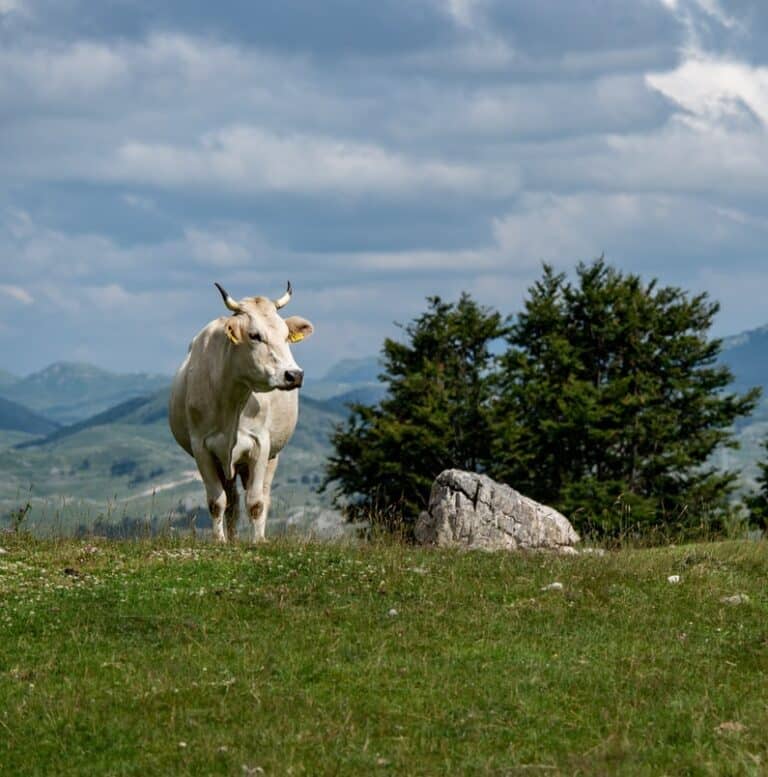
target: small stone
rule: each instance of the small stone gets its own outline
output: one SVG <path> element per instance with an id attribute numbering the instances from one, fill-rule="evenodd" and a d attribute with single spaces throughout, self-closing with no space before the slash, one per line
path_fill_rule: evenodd
<path id="1" fill-rule="evenodd" d="M 187 747 L 187 743 L 184 741 L 180 741 L 178 744 L 179 748 L 181 748 L 183 749 Z"/>
<path id="2" fill-rule="evenodd" d="M 720 733 L 741 733 L 745 731 L 747 727 L 743 723 L 736 721 L 725 721 L 718 725 L 715 730 Z"/>
<path id="3" fill-rule="evenodd" d="M 542 591 L 559 590 L 563 590 L 564 586 L 561 582 L 555 581 L 541 588 Z"/>
<path id="4" fill-rule="evenodd" d="M 388 612 L 388 617 L 396 617 L 398 616 L 398 612 L 395 608 L 391 608 Z"/>
<path id="5" fill-rule="evenodd" d="M 736 595 L 721 597 L 719 601 L 724 604 L 735 606 L 747 603 L 749 602 L 749 597 L 745 594 L 736 594 Z"/>
<path id="6" fill-rule="evenodd" d="M 667 579 L 668 583 L 673 584 L 679 584 L 681 580 L 680 576 L 678 575 L 670 575 Z"/>
<path id="7" fill-rule="evenodd" d="M 8 551 L 4 548 L 0 547 L 0 555 L 3 555 L 8 553 Z"/>

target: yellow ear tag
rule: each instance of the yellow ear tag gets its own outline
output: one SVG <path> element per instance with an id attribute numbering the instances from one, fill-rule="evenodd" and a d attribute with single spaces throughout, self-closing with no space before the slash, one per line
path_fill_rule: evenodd
<path id="1" fill-rule="evenodd" d="M 225 328 L 226 335 L 233 344 L 237 345 L 241 342 L 234 334 L 230 325 L 227 325 Z"/>
<path id="2" fill-rule="evenodd" d="M 306 337 L 302 332 L 296 331 L 290 333 L 288 338 L 291 343 L 295 343 L 301 341 Z"/>

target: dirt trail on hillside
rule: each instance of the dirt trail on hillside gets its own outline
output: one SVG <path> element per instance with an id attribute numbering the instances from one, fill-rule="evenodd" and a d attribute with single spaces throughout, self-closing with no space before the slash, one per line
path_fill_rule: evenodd
<path id="1" fill-rule="evenodd" d="M 184 471 L 182 479 L 177 480 L 164 483 L 158 484 L 130 497 L 129 500 L 150 496 L 154 494 L 196 481 L 203 481 L 197 470 Z"/>

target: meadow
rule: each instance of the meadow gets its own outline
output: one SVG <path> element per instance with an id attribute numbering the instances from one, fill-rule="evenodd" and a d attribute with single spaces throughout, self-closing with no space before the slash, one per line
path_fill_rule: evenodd
<path id="1" fill-rule="evenodd" d="M 219 547 L 193 539 L 137 541 L 47 540 L 8 533 L 0 536 L 0 773 L 11 775 L 346 775 L 367 774 L 760 775 L 768 772 L 768 542 L 737 541 L 568 557 L 453 552 L 409 547 L 391 541 L 366 544 L 321 543 L 285 537 L 258 547 Z"/>

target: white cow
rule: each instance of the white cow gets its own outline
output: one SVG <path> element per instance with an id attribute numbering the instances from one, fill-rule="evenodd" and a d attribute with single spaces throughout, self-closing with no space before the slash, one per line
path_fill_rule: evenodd
<path id="1" fill-rule="evenodd" d="M 251 297 L 236 301 L 217 283 L 226 305 L 234 314 L 213 320 L 192 340 L 187 356 L 176 374 L 171 388 L 169 419 L 171 430 L 178 443 L 195 458 L 205 486 L 215 539 L 224 542 L 235 539 L 239 510 L 236 477 L 240 477 L 246 492 L 246 503 L 251 525 L 251 539 L 256 542 L 264 539 L 271 487 L 280 452 L 293 434 L 298 416 L 298 389 L 303 383 L 303 372 L 293 359 L 289 344 L 307 338 L 313 331 L 312 323 L 295 316 L 284 319 L 276 312 L 291 299 L 292 290 L 289 282 L 287 292 L 276 301 L 261 297 Z"/>

